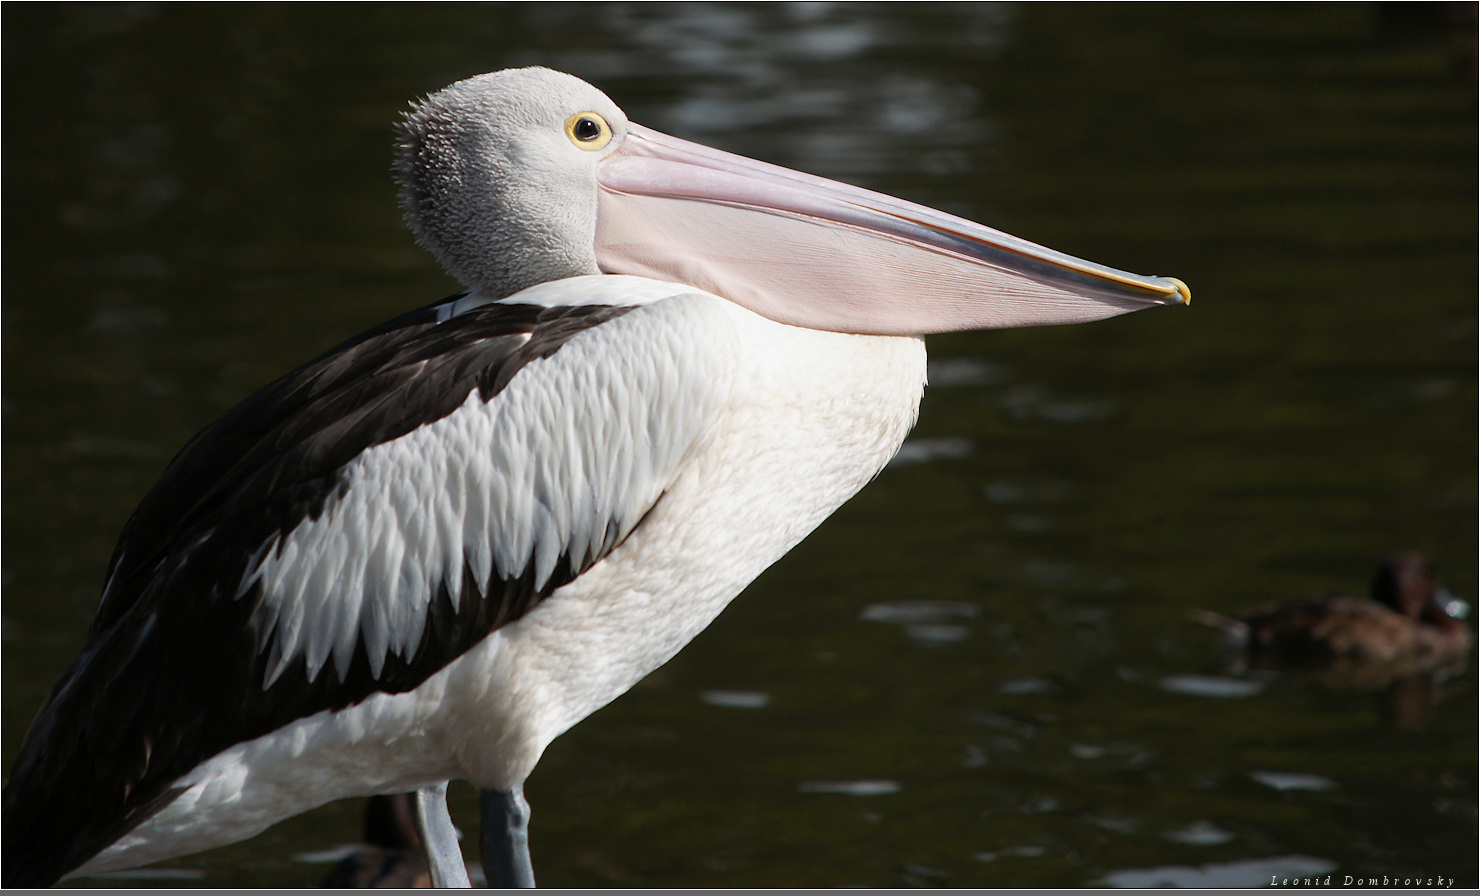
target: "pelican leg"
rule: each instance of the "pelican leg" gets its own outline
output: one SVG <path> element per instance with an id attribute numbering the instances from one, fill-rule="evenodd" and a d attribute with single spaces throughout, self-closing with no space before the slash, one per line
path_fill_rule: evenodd
<path id="1" fill-rule="evenodd" d="M 414 802 L 416 826 L 426 854 L 432 885 L 437 888 L 470 888 L 471 885 L 458 841 L 458 836 L 449 814 L 446 801 L 448 781 L 416 790 Z"/>
<path id="2" fill-rule="evenodd" d="M 488 886 L 494 888 L 532 888 L 536 886 L 529 852 L 528 829 L 530 810 L 520 785 L 507 792 L 480 790 L 481 855 Z"/>

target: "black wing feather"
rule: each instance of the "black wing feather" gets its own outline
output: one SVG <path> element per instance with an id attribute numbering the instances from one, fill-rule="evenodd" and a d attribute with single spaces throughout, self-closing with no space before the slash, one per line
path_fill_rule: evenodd
<path id="1" fill-rule="evenodd" d="M 36 717 L 4 791 L 4 886 L 49 886 L 173 800 L 172 784 L 200 761 L 316 712 L 354 705 L 374 693 L 410 691 L 505 623 L 518 619 L 546 595 L 583 572 L 563 557 L 549 581 L 536 590 L 532 574 L 490 583 L 485 594 L 470 569 L 460 570 L 462 599 L 454 607 L 446 581 L 437 584 L 420 645 L 410 655 L 389 654 L 378 677 L 360 643 L 344 680 L 326 670 L 310 679 L 301 655 L 265 690 L 264 632 L 253 631 L 253 613 L 261 599 L 260 584 L 237 596 L 238 585 L 255 553 L 271 538 L 321 514 L 344 484 L 343 467 L 369 447 L 398 438 L 457 409 L 475 389 L 489 400 L 528 362 L 553 354 L 570 338 L 632 309 L 603 306 L 555 307 L 494 303 L 448 317 L 436 305 L 413 311 L 338 346 L 245 399 L 185 445 L 129 518 L 110 563 L 103 598 L 83 649 Z"/>

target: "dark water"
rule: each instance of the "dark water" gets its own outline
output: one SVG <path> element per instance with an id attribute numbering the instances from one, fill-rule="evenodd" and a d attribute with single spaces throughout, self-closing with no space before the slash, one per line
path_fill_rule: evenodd
<path id="1" fill-rule="evenodd" d="M 80 644 L 119 528 L 176 448 L 248 391 L 347 335 L 456 289 L 401 228 L 389 174 L 391 123 L 407 100 L 479 71 L 539 62 L 599 84 L 637 121 L 693 139 L 905 196 L 1116 267 L 1185 278 L 1195 303 L 1084 326 L 933 338 L 933 387 L 902 459 L 755 584 L 675 661 L 553 744 L 529 784 L 537 874 L 549 886 L 1260 884 L 1287 873 L 1477 879 L 1475 666 L 1404 687 L 1334 687 L 1306 675 L 1230 670 L 1213 634 L 1186 616 L 1361 589 L 1390 550 L 1423 549 L 1460 596 L 1476 600 L 1477 134 L 1474 27 L 1382 19 L 1374 6 L 455 6 L 411 6 L 6 6 L 4 11 L 4 764 L 8 770 L 30 716 Z M 170 863 L 208 885 L 313 885 L 325 870 L 292 857 L 356 839 L 360 804 L 351 801 L 283 823 L 251 842 Z M 454 812 L 473 830 L 471 790 L 460 790 Z"/>

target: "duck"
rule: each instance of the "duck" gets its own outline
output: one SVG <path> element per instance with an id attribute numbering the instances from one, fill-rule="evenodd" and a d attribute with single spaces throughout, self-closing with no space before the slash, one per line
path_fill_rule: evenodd
<path id="1" fill-rule="evenodd" d="M 363 824 L 363 842 L 337 864 L 320 884 L 321 888 L 431 888 L 431 878 L 421 840 L 416 829 L 413 795 L 409 793 L 373 795 L 366 802 Z"/>
<path id="2" fill-rule="evenodd" d="M 1318 664 L 1336 662 L 1403 667 L 1408 670 L 1436 667 L 1466 657 L 1474 640 L 1464 620 L 1469 606 L 1444 587 L 1421 552 L 1403 550 L 1389 557 L 1373 576 L 1369 598 L 1335 595 L 1316 600 L 1269 607 L 1231 619 L 1208 614 L 1201 618 L 1225 631 L 1233 645 L 1292 664 Z"/>

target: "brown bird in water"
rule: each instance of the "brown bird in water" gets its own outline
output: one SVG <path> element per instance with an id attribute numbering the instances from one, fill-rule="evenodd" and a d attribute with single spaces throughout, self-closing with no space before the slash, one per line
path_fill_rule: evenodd
<path id="1" fill-rule="evenodd" d="M 420 839 L 416 830 L 410 793 L 372 796 L 367 803 L 364 824 L 364 843 L 334 868 L 321 886 L 325 888 L 430 888 L 431 881 Z"/>
<path id="2" fill-rule="evenodd" d="M 1462 618 L 1469 607 L 1443 587 L 1423 556 L 1413 551 L 1393 555 L 1374 577 L 1370 599 L 1335 596 L 1316 601 L 1284 605 L 1231 619 L 1213 614 L 1200 614 L 1198 619 L 1223 629 L 1231 639 L 1253 652 L 1273 654 L 1288 662 L 1317 663 L 1341 660 L 1353 663 L 1403 666 L 1405 671 L 1421 671 L 1465 657 L 1471 646 L 1471 633 Z"/>

